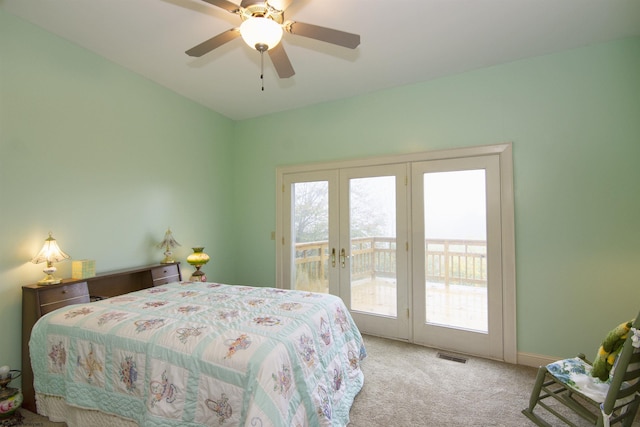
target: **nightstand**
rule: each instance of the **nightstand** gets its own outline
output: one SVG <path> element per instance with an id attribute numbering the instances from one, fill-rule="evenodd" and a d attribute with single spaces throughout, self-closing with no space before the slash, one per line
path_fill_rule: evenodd
<path id="1" fill-rule="evenodd" d="M 153 286 L 158 286 L 172 282 L 176 282 L 181 280 L 181 275 L 179 267 L 179 264 L 165 264 L 151 269 L 151 274 L 153 282 Z"/>
<path id="2" fill-rule="evenodd" d="M 60 284 L 50 285 L 31 285 L 23 286 L 22 311 L 22 388 L 24 399 L 22 407 L 36 413 L 33 384 L 33 375 L 30 362 L 28 344 L 32 328 L 40 317 L 52 311 L 69 305 L 90 302 L 90 297 L 87 282 L 80 280 L 64 280 Z"/>

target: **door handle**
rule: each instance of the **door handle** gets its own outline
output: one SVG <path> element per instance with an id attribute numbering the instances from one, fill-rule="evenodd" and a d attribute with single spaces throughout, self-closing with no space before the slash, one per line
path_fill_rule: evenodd
<path id="1" fill-rule="evenodd" d="M 336 266 L 336 253 L 335 248 L 332 248 L 331 257 L 332 268 Z"/>
<path id="2" fill-rule="evenodd" d="M 341 251 L 340 255 L 341 261 L 341 267 L 344 268 L 345 268 L 346 256 L 346 252 L 344 248 L 342 248 Z"/>

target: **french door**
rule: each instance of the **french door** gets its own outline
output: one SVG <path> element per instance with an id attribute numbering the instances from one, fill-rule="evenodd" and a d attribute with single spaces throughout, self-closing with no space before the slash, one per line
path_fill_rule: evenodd
<path id="1" fill-rule="evenodd" d="M 287 174 L 283 180 L 283 219 L 287 225 L 283 229 L 284 257 L 287 274 L 283 276 L 283 288 L 332 293 L 342 298 L 362 332 L 401 339 L 409 339 L 408 292 L 408 256 L 406 248 L 408 244 L 406 164 L 345 168 L 333 170 Z"/>
<path id="2" fill-rule="evenodd" d="M 500 145 L 385 158 L 378 161 L 355 161 L 321 165 L 288 167 L 278 170 L 279 193 L 277 203 L 277 283 L 278 287 L 330 293 L 341 297 L 363 333 L 410 341 L 438 348 L 516 363 L 515 292 L 515 270 L 511 144 Z"/>
<path id="3" fill-rule="evenodd" d="M 339 208 L 340 214 L 340 254 L 341 258 L 339 280 L 340 295 L 349 308 L 356 323 L 362 332 L 400 339 L 408 339 L 410 334 L 408 307 L 409 294 L 408 263 L 407 187 L 406 183 L 407 166 L 402 164 L 341 169 L 340 174 Z"/>
<path id="4" fill-rule="evenodd" d="M 416 343 L 499 359 L 503 358 L 502 278 L 501 203 L 499 155 L 418 162 L 412 164 L 412 223 L 413 237 L 413 338 Z"/>

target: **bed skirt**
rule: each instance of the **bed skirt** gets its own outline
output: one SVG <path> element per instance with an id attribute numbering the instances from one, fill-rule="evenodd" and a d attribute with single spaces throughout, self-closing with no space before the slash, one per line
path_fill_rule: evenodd
<path id="1" fill-rule="evenodd" d="M 84 409 L 68 405 L 64 399 L 60 397 L 36 393 L 37 410 L 39 414 L 48 417 L 50 421 L 57 422 L 65 422 L 68 427 L 138 427 L 137 423 L 133 421 L 117 416 L 90 409 Z"/>

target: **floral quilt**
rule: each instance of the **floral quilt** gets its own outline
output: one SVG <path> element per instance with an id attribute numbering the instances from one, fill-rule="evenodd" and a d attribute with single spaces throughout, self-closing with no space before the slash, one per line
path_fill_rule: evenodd
<path id="1" fill-rule="evenodd" d="M 30 344 L 35 389 L 38 393 L 62 397 L 71 405 L 117 415 L 148 427 L 245 426 L 345 426 L 349 419 L 349 410 L 365 379 L 359 365 L 366 354 L 361 335 L 341 299 L 331 295 L 289 290 L 210 283 L 180 282 L 152 288 L 96 302 L 65 307 L 44 316 L 33 328 Z"/>

